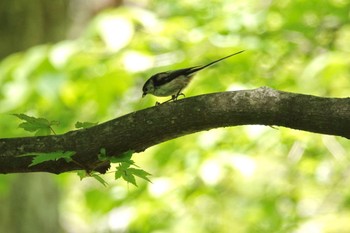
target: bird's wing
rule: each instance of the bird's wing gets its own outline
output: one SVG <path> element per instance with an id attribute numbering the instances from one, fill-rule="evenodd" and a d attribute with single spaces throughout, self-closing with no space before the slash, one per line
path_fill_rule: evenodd
<path id="1" fill-rule="evenodd" d="M 196 66 L 172 71 L 163 72 L 155 75 L 155 77 L 154 84 L 158 86 L 159 84 L 159 86 L 170 82 L 176 78 L 183 75 L 184 76 L 192 77 L 195 73 L 201 70 L 218 62 L 240 53 L 244 52 L 244 50 L 240 50 L 242 51 L 237 52 L 211 62 L 208 64 L 200 66 Z"/>
<path id="2" fill-rule="evenodd" d="M 190 76 L 196 72 L 198 67 L 196 66 L 194 67 L 193 67 L 181 69 L 159 73 L 156 77 L 154 81 L 154 84 L 158 86 L 158 85 L 162 85 L 170 82 L 176 78 L 180 76 Z"/>

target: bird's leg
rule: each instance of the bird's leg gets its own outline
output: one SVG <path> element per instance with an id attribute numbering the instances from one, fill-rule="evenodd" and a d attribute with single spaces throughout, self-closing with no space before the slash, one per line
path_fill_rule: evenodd
<path id="1" fill-rule="evenodd" d="M 155 106 L 156 104 L 156 106 L 162 104 L 175 100 L 176 100 L 176 95 L 172 95 L 171 99 L 168 100 L 164 102 L 160 103 L 161 102 L 156 102 Z"/>
<path id="2" fill-rule="evenodd" d="M 160 103 L 161 102 L 156 102 L 155 106 L 156 104 L 156 106 L 162 104 L 172 101 L 173 101 L 177 100 L 180 95 L 181 97 L 181 95 L 185 97 L 186 96 L 182 93 L 181 92 L 182 89 L 181 89 L 174 95 L 172 95 L 171 99 L 168 100 L 164 102 Z"/>
<path id="3" fill-rule="evenodd" d="M 183 96 L 185 98 L 186 97 L 185 94 L 181 93 L 180 93 L 176 96 L 176 100 L 177 100 L 179 96 Z"/>
<path id="4" fill-rule="evenodd" d="M 176 95 L 172 95 L 171 99 L 168 100 L 162 103 L 165 103 L 176 100 L 177 96 L 176 98 Z"/>
<path id="5" fill-rule="evenodd" d="M 180 95 L 181 97 L 181 95 L 185 97 L 186 96 L 182 93 L 181 92 L 182 89 L 180 89 L 177 93 L 177 94 L 173 96 L 174 100 L 177 100 Z"/>

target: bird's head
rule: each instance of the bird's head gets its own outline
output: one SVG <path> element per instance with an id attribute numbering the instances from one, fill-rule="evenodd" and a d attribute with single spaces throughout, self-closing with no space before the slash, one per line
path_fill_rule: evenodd
<path id="1" fill-rule="evenodd" d="M 152 78 L 152 77 L 148 80 L 147 80 L 142 89 L 143 92 L 142 97 L 142 98 L 148 94 L 152 94 L 153 93 L 155 88 L 154 89 L 154 84 Z"/>

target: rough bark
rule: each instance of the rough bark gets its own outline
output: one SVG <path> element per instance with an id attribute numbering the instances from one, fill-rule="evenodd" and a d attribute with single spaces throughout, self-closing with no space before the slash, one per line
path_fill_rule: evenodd
<path id="1" fill-rule="evenodd" d="M 59 174 L 63 172 L 80 169 L 104 172 L 110 164 L 99 162 L 97 156 L 101 148 L 106 148 L 107 154 L 118 156 L 127 151 L 141 152 L 150 147 L 159 143 L 196 132 L 215 128 L 242 125 L 259 125 L 280 126 L 317 133 L 341 136 L 350 139 L 350 98 L 328 98 L 278 91 L 265 87 L 257 89 L 243 91 L 216 93 L 187 98 L 134 112 L 93 127 L 86 129 L 68 132 L 62 135 L 52 136 L 14 138 L 0 139 L 0 173 L 35 172 L 41 171 Z M 80 166 L 75 163 L 68 163 L 61 159 L 55 162 L 47 162 L 34 166 L 28 167 L 31 161 L 31 157 L 17 157 L 22 154 L 37 152 L 54 152 L 59 150 L 66 151 L 75 151 L 74 160 L 78 162 Z"/>

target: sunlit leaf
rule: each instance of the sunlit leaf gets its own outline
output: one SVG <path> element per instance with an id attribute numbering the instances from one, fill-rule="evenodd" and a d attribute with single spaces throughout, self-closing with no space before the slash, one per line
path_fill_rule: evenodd
<path id="1" fill-rule="evenodd" d="M 150 174 L 142 169 L 130 168 L 131 164 L 129 163 L 121 163 L 116 167 L 115 178 L 115 179 L 119 179 L 121 177 L 126 181 L 129 183 L 131 183 L 136 186 L 137 186 L 135 176 L 137 176 L 150 182 L 151 182 L 148 178 L 147 176 L 151 175 Z"/>
<path id="2" fill-rule="evenodd" d="M 150 176 L 151 174 L 141 169 L 131 168 L 130 169 L 129 167 L 128 172 L 145 180 L 152 183 L 151 180 L 149 180 L 147 176 Z"/>
<path id="3" fill-rule="evenodd" d="M 122 174 L 122 178 L 129 183 L 131 183 L 137 187 L 138 187 L 136 181 L 136 180 L 133 174 L 129 173 L 126 169 Z"/>
<path id="4" fill-rule="evenodd" d="M 23 114 L 12 114 L 15 116 L 24 121 L 24 122 L 19 125 L 20 128 L 22 128 L 27 131 L 32 132 L 36 132 L 35 135 L 48 135 L 53 131 L 51 127 L 51 126 L 56 125 L 60 124 L 59 123 L 58 121 L 51 121 L 51 122 L 44 118 L 38 118 L 30 116 Z"/>
<path id="5" fill-rule="evenodd" d="M 122 175 L 123 171 L 124 170 L 119 170 L 118 168 L 115 172 L 115 180 L 119 179 Z"/>

